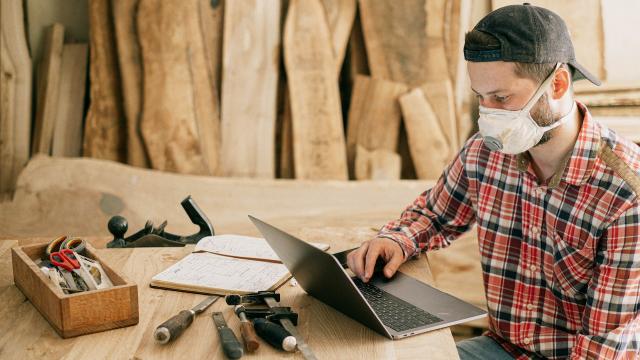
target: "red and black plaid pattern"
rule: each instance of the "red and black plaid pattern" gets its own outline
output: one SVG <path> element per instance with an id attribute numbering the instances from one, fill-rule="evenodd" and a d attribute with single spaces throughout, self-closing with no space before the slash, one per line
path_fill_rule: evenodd
<path id="1" fill-rule="evenodd" d="M 640 209 L 638 196 L 640 191 L 640 149 L 593 120 L 584 105 L 577 104 L 583 116 L 583 123 L 574 149 L 559 172 L 546 183 L 539 184 L 526 155 L 508 155 L 487 150 L 479 134 L 469 140 L 432 189 L 425 191 L 402 213 L 400 218 L 387 224 L 378 235 L 399 242 L 407 257 L 444 247 L 476 223 L 491 330 L 487 333 L 517 358 L 581 358 L 624 359 L 639 357 L 640 348 Z"/>

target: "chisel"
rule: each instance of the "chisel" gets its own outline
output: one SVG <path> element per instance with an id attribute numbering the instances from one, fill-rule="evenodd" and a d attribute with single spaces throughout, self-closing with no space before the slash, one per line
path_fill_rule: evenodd
<path id="1" fill-rule="evenodd" d="M 208 297 L 192 309 L 182 311 L 157 327 L 154 333 L 154 339 L 161 344 L 165 344 L 176 339 L 186 328 L 190 326 L 197 314 L 201 313 L 218 299 L 220 297 L 215 295 Z"/>
<path id="2" fill-rule="evenodd" d="M 243 348 L 239 341 L 235 335 L 231 328 L 229 328 L 224 317 L 221 312 L 215 312 L 211 314 L 218 331 L 221 344 L 223 351 L 226 356 L 231 359 L 237 359 L 243 356 Z"/>

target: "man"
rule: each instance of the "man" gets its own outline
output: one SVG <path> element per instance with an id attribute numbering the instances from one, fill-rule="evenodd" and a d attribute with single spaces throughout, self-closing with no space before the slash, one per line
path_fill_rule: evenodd
<path id="1" fill-rule="evenodd" d="M 638 357 L 640 346 L 640 176 L 640 148 L 593 120 L 586 107 L 573 99 L 572 81 L 585 78 L 599 86 L 599 80 L 577 63 L 568 31 L 562 19 L 549 10 L 525 4 L 505 7 L 488 14 L 466 37 L 464 50 L 472 87 L 479 100 L 479 132 L 468 141 L 431 190 L 422 193 L 397 219 L 384 226 L 377 236 L 349 255 L 348 263 L 353 272 L 365 281 L 371 277 L 376 259 L 381 256 L 386 262 L 384 273 L 389 278 L 404 261 L 421 253 L 445 247 L 476 223 L 491 330 L 482 336 L 457 343 L 461 359 L 552 358 L 626 359 Z"/>

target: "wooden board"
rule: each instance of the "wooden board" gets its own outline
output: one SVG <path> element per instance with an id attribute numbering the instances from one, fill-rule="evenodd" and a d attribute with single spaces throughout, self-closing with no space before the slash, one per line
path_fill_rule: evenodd
<path id="1" fill-rule="evenodd" d="M 318 0 L 303 1 L 291 0 L 284 31 L 284 54 L 291 102 L 294 158 L 296 179 L 329 179 L 344 180 L 348 179 L 345 143 L 340 100 L 330 33 L 323 13 L 324 11 Z"/>
<path id="2" fill-rule="evenodd" d="M 370 73 L 362 27 L 359 13 L 357 13 L 352 30 L 350 39 L 348 52 L 349 60 L 349 79 L 351 82 L 355 81 L 355 77 L 360 74 L 363 75 L 369 75 Z"/>
<path id="3" fill-rule="evenodd" d="M 0 137 L 1 146 L 0 155 L 0 194 L 13 190 L 17 176 L 28 161 L 31 144 L 31 127 L 32 70 L 30 57 L 25 36 L 23 3 L 19 0 L 6 0 L 1 2 L 0 21 L 0 36 L 3 42 L 2 79 L 12 84 L 13 101 L 5 103 L 8 98 L 9 88 L 3 86 L 3 92 L 0 96 L 3 100 L 1 107 L 2 117 L 0 121 L 1 132 Z M 10 65 L 13 70 L 4 69 Z M 4 112 L 9 109 L 11 116 Z"/>
<path id="4" fill-rule="evenodd" d="M 356 149 L 354 171 L 355 178 L 358 180 L 396 180 L 400 179 L 401 172 L 402 160 L 399 154 L 385 149 L 378 149 L 370 151 L 360 145 L 356 145 Z"/>
<path id="5" fill-rule="evenodd" d="M 283 92 L 283 107 L 281 117 L 281 121 L 282 125 L 281 129 L 280 160 L 280 169 L 279 178 L 295 178 L 295 170 L 293 158 L 293 137 L 292 130 L 291 107 L 288 89 L 286 87 Z"/>
<path id="6" fill-rule="evenodd" d="M 122 99 L 120 78 L 116 56 L 117 52 L 114 37 L 110 2 L 106 0 L 94 0 L 89 3 L 90 37 L 90 104 L 85 123 L 83 146 L 83 152 L 84 156 L 124 162 L 126 159 L 126 122 L 122 107 Z"/>
<path id="7" fill-rule="evenodd" d="M 221 91 L 222 46 L 223 42 L 223 24 L 224 6 L 225 0 L 219 0 L 215 1 L 207 0 L 198 0 L 199 7 L 200 21 L 204 43 L 205 51 L 209 73 L 212 82 L 215 86 L 216 94 L 219 98 Z"/>
<path id="8" fill-rule="evenodd" d="M 32 154 L 39 153 L 50 154 L 55 119 L 57 113 L 59 82 L 61 61 L 64 36 L 64 26 L 57 23 L 49 27 L 45 39 L 45 46 L 42 60 L 39 66 L 39 77 L 37 80 L 37 102 L 33 140 Z"/>
<path id="9" fill-rule="evenodd" d="M 218 170 L 219 143 L 220 138 L 218 104 L 208 72 L 201 31 L 197 3 L 164 2 L 156 0 L 141 0 L 138 9 L 137 23 L 143 63 L 143 110 L 140 127 L 151 164 L 155 169 L 195 174 L 215 174 Z"/>
<path id="10" fill-rule="evenodd" d="M 441 81 L 434 81 L 425 83 L 420 87 L 426 98 L 431 105 L 449 146 L 450 151 L 449 155 L 451 159 L 458 150 L 457 126 L 452 85 L 448 79 Z"/>
<path id="11" fill-rule="evenodd" d="M 140 50 L 137 34 L 136 17 L 139 0 L 112 0 L 113 25 L 117 47 L 118 63 L 121 76 L 122 94 L 126 124 L 127 163 L 141 167 L 149 167 L 149 162 L 143 142 L 140 130 L 140 121 L 142 101 L 142 66 Z"/>
<path id="12" fill-rule="evenodd" d="M 0 194 L 7 194 L 14 189 L 17 174 L 15 174 L 15 149 L 14 128 L 16 125 L 14 118 L 15 109 L 16 75 L 16 68 L 9 54 L 6 43 L 4 39 L 4 32 L 0 36 L 0 72 L 0 85 L 2 88 L 0 95 Z"/>
<path id="13" fill-rule="evenodd" d="M 60 72 L 57 112 L 55 118 L 55 125 L 52 142 L 52 156 L 58 156 L 77 157 L 82 155 L 82 138 L 85 92 L 86 88 L 87 63 L 88 59 L 88 44 L 84 43 L 77 44 L 65 44 L 63 48 L 62 58 Z"/>
<path id="14" fill-rule="evenodd" d="M 450 159 L 451 148 L 439 123 L 435 112 L 432 106 L 426 99 L 420 88 L 416 88 L 407 94 L 400 97 L 399 99 L 409 143 L 409 147 L 418 178 L 435 180 L 439 178 L 444 168 Z"/>
<path id="15" fill-rule="evenodd" d="M 606 70 L 606 82 L 611 84 L 626 85 L 632 84 L 640 82 L 640 70 L 637 65 L 640 63 L 640 38 L 634 35 L 637 31 L 637 20 L 640 13 L 640 2 L 635 1 L 629 2 L 621 2 L 600 0 L 604 43 L 603 49 L 604 53 L 604 66 Z M 581 57 L 577 57 L 579 62 L 585 61 Z"/>
<path id="16" fill-rule="evenodd" d="M 427 80 L 428 57 L 427 22 L 427 16 L 426 7 L 429 1 L 423 0 L 404 0 L 401 7 L 395 0 L 359 0 L 360 18 L 362 25 L 370 70 L 373 77 L 404 83 L 412 87 L 420 85 Z"/>
<path id="17" fill-rule="evenodd" d="M 356 0 L 321 0 L 325 13 L 326 18 L 331 35 L 333 51 L 336 63 L 336 73 L 339 74 L 344 60 L 347 44 L 351 34 L 356 12 Z"/>
<path id="18" fill-rule="evenodd" d="M 275 174 L 275 127 L 280 45 L 280 0 L 236 0 L 225 3 L 222 99 L 222 142 L 221 157 L 222 175 L 236 177 L 250 177 L 273 178 Z"/>
<path id="19" fill-rule="evenodd" d="M 529 2 L 533 5 L 544 7 L 558 14 L 565 22 L 570 32 L 574 48 L 578 62 L 602 80 L 606 80 L 607 69 L 605 67 L 604 56 L 605 52 L 603 31 L 601 13 L 601 3 L 607 2 L 607 0 L 567 0 L 563 1 L 545 0 L 534 0 Z M 496 9 L 507 5 L 522 4 L 522 1 L 510 0 L 492 0 L 492 8 Z M 630 16 L 635 13 L 631 10 Z M 621 4 L 618 6 L 627 7 Z"/>
<path id="20" fill-rule="evenodd" d="M 399 132 L 401 116 L 400 109 L 397 99 L 403 93 L 407 91 L 407 87 L 403 84 L 360 75 L 355 78 L 350 105 L 347 134 L 347 150 L 349 167 L 354 175 L 354 165 L 357 159 L 356 150 L 358 144 L 368 151 L 385 150 L 390 153 L 397 153 Z M 388 173 L 395 174 L 395 164 L 391 162 L 380 161 L 368 166 L 374 168 L 373 172 L 377 171 L 376 167 L 389 163 L 392 167 Z M 355 177 L 359 179 L 365 178 Z"/>

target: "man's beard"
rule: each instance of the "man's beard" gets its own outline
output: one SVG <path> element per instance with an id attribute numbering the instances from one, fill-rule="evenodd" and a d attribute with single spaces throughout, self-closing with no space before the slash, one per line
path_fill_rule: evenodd
<path id="1" fill-rule="evenodd" d="M 531 112 L 531 116 L 538 125 L 542 127 L 549 126 L 560 119 L 554 119 L 554 115 L 551 110 L 546 92 L 538 101 L 536 105 L 532 108 Z M 541 145 L 549 141 L 552 137 L 551 130 L 544 133 L 539 141 L 534 147 Z"/>

